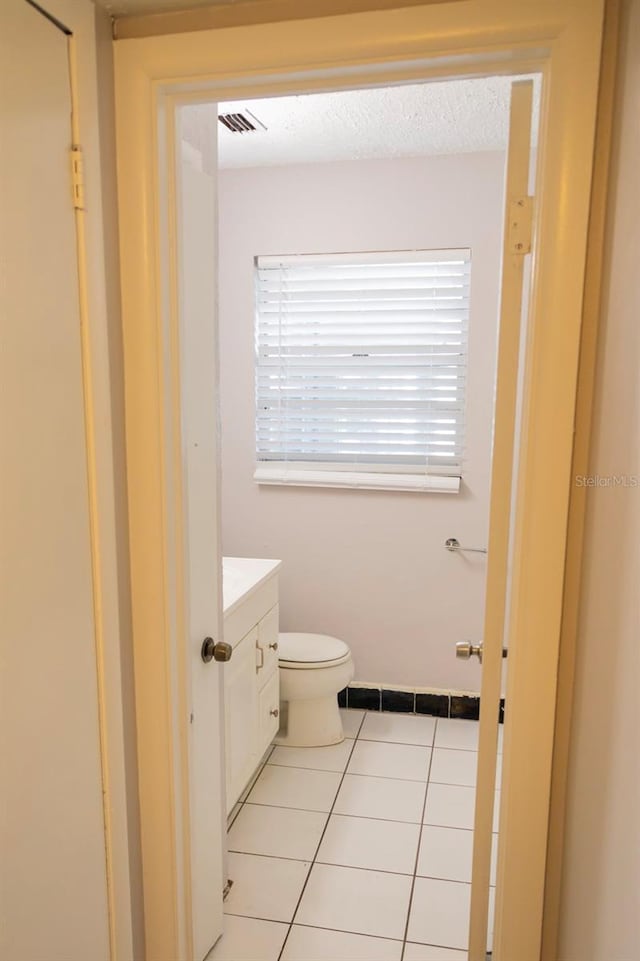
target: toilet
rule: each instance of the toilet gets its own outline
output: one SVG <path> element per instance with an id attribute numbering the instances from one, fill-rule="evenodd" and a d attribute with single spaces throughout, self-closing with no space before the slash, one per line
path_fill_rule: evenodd
<path id="1" fill-rule="evenodd" d="M 281 727 L 274 743 L 283 745 L 309 747 L 337 744 L 344 740 L 342 722 L 337 703 L 337 695 L 354 676 L 354 666 L 349 646 L 342 640 L 326 635 L 306 633 L 280 633 L 278 643 Z"/>

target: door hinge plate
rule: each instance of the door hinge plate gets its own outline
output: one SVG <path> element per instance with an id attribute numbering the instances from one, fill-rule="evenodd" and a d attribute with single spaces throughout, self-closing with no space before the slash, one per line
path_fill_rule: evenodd
<path id="1" fill-rule="evenodd" d="M 509 204 L 508 248 L 510 253 L 523 255 L 531 252 L 532 233 L 533 197 L 527 196 L 512 200 Z"/>
<path id="2" fill-rule="evenodd" d="M 73 146 L 70 151 L 71 165 L 72 200 L 74 209 L 84 210 L 84 183 L 83 156 L 81 147 L 77 146 Z"/>

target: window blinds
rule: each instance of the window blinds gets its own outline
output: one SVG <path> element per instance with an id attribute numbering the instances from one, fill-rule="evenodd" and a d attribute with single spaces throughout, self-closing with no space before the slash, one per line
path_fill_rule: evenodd
<path id="1" fill-rule="evenodd" d="M 257 321 L 256 326 L 256 424 L 258 477 L 278 474 L 304 477 L 303 471 L 348 471 L 375 475 L 380 472 L 460 476 L 464 443 L 464 418 L 469 306 L 470 251 L 466 249 L 256 258 Z"/>

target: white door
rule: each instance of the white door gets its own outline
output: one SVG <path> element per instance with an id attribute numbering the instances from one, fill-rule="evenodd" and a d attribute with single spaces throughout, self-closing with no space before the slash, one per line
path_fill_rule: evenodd
<path id="1" fill-rule="evenodd" d="M 0 18 L 0 284 L 2 343 L 0 350 L 0 523 L 2 639 L 0 749 L 2 803 L 0 957 L 22 961 L 106 961 L 110 956 L 93 601 L 76 242 L 70 178 L 71 110 L 67 36 L 60 28 L 23 0 L 2 0 Z"/>
<path id="2" fill-rule="evenodd" d="M 202 107 L 181 107 L 176 115 L 178 246 L 178 288 L 179 300 L 183 474 L 187 571 L 186 612 L 189 653 L 191 703 L 190 707 L 189 784 L 190 805 L 192 930 L 193 958 L 198 961 L 204 958 L 221 934 L 225 827 L 222 675 L 223 665 L 214 660 L 202 661 L 202 641 L 209 635 L 216 641 L 222 640 L 222 594 L 219 490 L 219 413 L 216 309 L 217 305 L 216 104 Z"/>
<path id="3" fill-rule="evenodd" d="M 493 440 L 490 515 L 484 632 L 482 644 L 482 684 L 472 881 L 469 961 L 485 961 L 490 940 L 488 936 L 490 877 L 498 737 L 498 724 L 502 677 L 503 648 L 506 644 L 505 632 L 512 511 L 512 480 L 514 472 L 514 440 L 516 428 L 521 328 L 523 311 L 523 283 L 525 258 L 530 248 L 530 232 L 532 200 L 529 196 L 533 81 L 519 81 L 512 84 L 505 198 L 505 215 L 497 376 Z"/>

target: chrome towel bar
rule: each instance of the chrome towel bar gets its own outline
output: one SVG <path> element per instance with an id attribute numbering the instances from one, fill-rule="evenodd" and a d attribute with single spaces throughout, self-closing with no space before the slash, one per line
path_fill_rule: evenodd
<path id="1" fill-rule="evenodd" d="M 447 550 L 454 552 L 468 552 L 486 554 L 488 553 L 487 549 L 463 547 L 456 538 L 448 538 L 444 545 Z"/>

